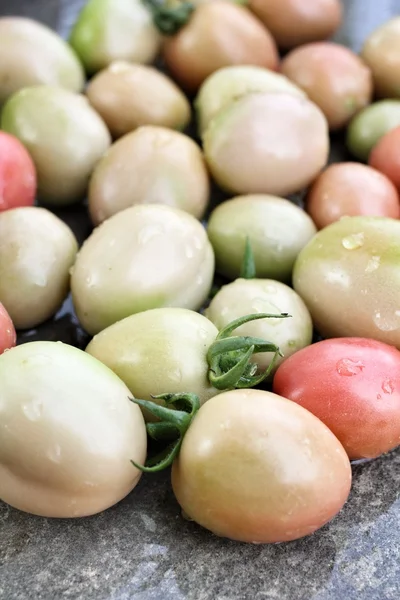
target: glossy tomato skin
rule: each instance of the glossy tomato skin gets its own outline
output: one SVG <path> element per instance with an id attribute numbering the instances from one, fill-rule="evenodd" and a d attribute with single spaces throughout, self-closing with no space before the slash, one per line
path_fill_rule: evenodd
<path id="1" fill-rule="evenodd" d="M 343 10 L 340 0 L 249 0 L 249 7 L 260 19 L 270 31 L 281 48 L 288 49 L 311 42 L 328 38 L 339 28 L 342 20 Z"/>
<path id="2" fill-rule="evenodd" d="M 5 350 L 8 350 L 16 345 L 16 332 L 11 318 L 3 305 L 0 302 L 0 354 L 3 354 Z"/>
<path id="3" fill-rule="evenodd" d="M 33 161 L 26 149 L 18 139 L 13 136 L 0 131 L 0 211 L 23 206 L 29 206 L 33 205 L 35 199 L 37 183 L 36 172 Z"/>
<path id="4" fill-rule="evenodd" d="M 374 458 L 400 445 L 400 352 L 393 347 L 378 341 L 362 338 L 335 338 L 320 342 L 299 351 L 280 366 L 275 376 L 273 386 L 274 392 L 287 398 L 306 408 L 326 424 L 341 442 L 351 459 Z"/>
<path id="5" fill-rule="evenodd" d="M 218 0 L 199 5 L 188 22 L 176 35 L 166 37 L 163 47 L 163 57 L 169 70 L 179 85 L 189 92 L 196 92 L 206 78 L 220 68 L 232 65 L 254 65 L 276 70 L 279 62 L 279 57 L 275 42 L 270 33 L 247 8 L 228 2 Z"/>
<path id="6" fill-rule="evenodd" d="M 356 113 L 370 103 L 373 91 L 372 76 L 370 70 L 356 54 L 349 49 L 333 42 L 316 42 L 299 47 L 289 53 L 282 62 L 282 73 L 307 93 L 309 99 L 316 103 L 325 115 L 328 121 L 330 130 L 338 130 L 347 124 Z"/>
<path id="7" fill-rule="evenodd" d="M 396 219 L 400 217 L 400 207 L 399 196 L 395 187 L 388 177 L 368 166 L 354 162 L 331 164 L 315 181 L 308 192 L 306 203 L 306 209 L 319 229 L 321 229 L 345 216 L 355 216 L 359 215 L 392 217 Z"/>
<path id="8" fill-rule="evenodd" d="M 180 453 L 172 468 L 172 484 L 175 495 L 184 512 L 192 519 L 217 535 L 244 542 L 257 543 L 273 543 L 294 540 L 312 533 L 334 517 L 347 500 L 351 483 L 351 470 L 348 458 L 341 444 L 323 423 L 303 408 L 272 393 L 253 389 L 226 392 L 209 400 L 199 411 L 184 438 Z"/>
<path id="9" fill-rule="evenodd" d="M 388 177 L 400 191 L 400 127 L 397 127 L 383 136 L 373 149 L 369 158 L 369 165 L 373 167 Z"/>

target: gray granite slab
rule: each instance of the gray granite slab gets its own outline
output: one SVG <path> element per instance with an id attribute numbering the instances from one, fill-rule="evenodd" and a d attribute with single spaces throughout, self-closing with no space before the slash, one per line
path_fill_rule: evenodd
<path id="1" fill-rule="evenodd" d="M 251 546 L 220 539 L 181 518 L 169 484 L 169 475 L 145 476 L 132 494 L 117 506 L 99 516 L 75 521 L 47 520 L 26 515 L 0 503 L 0 600 L 7 600 L 372 600 L 400 600 L 400 450 L 375 461 L 354 467 L 354 483 L 349 501 L 338 517 L 313 536 L 289 544 L 269 546 Z M 357 51 L 368 33 L 392 15 L 400 13 L 400 0 L 347 0 L 346 5 L 346 23 L 337 38 Z M 33 16 L 67 33 L 82 0 L 0 0 L 0 14 L 21 14 Z M 60 339 L 83 348 L 87 340 L 77 323 L 68 300 L 54 321 L 20 337 L 20 342 L 36 339 Z M 91 229 L 83 208 L 74 208 L 59 213 L 74 229 L 81 241 Z M 334 139 L 332 156 L 336 159 L 346 157 L 341 138 Z"/>

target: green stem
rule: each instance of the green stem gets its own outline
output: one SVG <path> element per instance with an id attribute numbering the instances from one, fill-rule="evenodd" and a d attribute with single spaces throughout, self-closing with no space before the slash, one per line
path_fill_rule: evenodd
<path id="1" fill-rule="evenodd" d="M 140 465 L 133 461 L 130 461 L 135 467 L 144 472 L 151 473 L 160 471 L 170 466 L 178 455 L 184 437 L 189 427 L 200 407 L 200 402 L 198 396 L 188 393 L 181 393 L 179 394 L 164 394 L 154 397 L 154 399 L 163 400 L 167 406 L 162 406 L 154 402 L 131 398 L 132 402 L 147 410 L 161 420 L 157 423 L 148 423 L 146 427 L 148 435 L 154 439 L 159 440 L 166 439 L 173 440 L 163 452 L 146 463 L 146 465 Z M 168 408 L 169 405 L 174 408 Z"/>
<path id="2" fill-rule="evenodd" d="M 252 249 L 250 240 L 248 236 L 246 238 L 246 242 L 244 255 L 240 273 L 240 277 L 244 279 L 252 279 L 256 278 L 256 268 L 254 256 Z"/>
<path id="3" fill-rule="evenodd" d="M 176 6 L 168 7 L 163 0 L 142 0 L 143 4 L 148 8 L 152 15 L 154 23 L 162 34 L 171 36 L 177 33 L 189 20 L 196 7 L 189 2 L 183 1 Z"/>
<path id="4" fill-rule="evenodd" d="M 276 314 L 258 313 L 238 318 L 221 330 L 215 341 L 209 348 L 207 355 L 209 370 L 208 376 L 211 384 L 218 390 L 228 390 L 238 388 L 247 388 L 256 386 L 269 376 L 278 357 L 282 355 L 279 348 L 276 344 L 262 339 L 249 336 L 230 336 L 235 330 L 246 323 L 265 318 L 290 318 L 287 313 Z M 274 352 L 275 356 L 272 363 L 264 373 L 256 375 L 257 367 L 251 360 L 253 355 L 262 352 Z"/>

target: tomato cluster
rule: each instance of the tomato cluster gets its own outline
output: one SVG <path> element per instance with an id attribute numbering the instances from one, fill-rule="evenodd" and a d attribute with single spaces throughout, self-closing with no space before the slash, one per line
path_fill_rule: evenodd
<path id="1" fill-rule="evenodd" d="M 227 1 L 89 0 L 79 15 L 67 42 L 39 22 L 19 17 L 0 17 L 0 382 L 0 499 L 21 510 L 42 516 L 69 518 L 95 514 L 117 503 L 134 489 L 142 475 L 170 467 L 173 491 L 186 516 L 218 535 L 251 543 L 285 542 L 309 535 L 331 520 L 348 500 L 352 479 L 351 460 L 376 458 L 400 446 L 400 85 L 396 65 L 400 65 L 400 19 L 393 19 L 372 33 L 358 54 L 330 40 L 344 19 L 340 0 L 271 0 Z M 70 292 L 77 320 L 91 339 L 85 351 L 56 341 L 17 342 L 16 332 L 36 328 L 55 315 Z M 81 247 L 71 229 L 54 211 L 81 202 L 94 228 Z M 328 166 L 332 135 L 344 131 L 350 160 Z M 293 198 L 301 192 L 305 210 Z M 326 339 L 315 343 L 315 332 Z M 222 201 L 214 202 L 215 187 Z"/>

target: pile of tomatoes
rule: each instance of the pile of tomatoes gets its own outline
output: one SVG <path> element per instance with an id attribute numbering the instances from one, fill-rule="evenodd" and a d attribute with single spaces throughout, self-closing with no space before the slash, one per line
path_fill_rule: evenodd
<path id="1" fill-rule="evenodd" d="M 89 0 L 79 15 L 67 42 L 39 22 L 19 17 L 0 17 L 0 456 L 0 498 L 14 507 L 40 516 L 70 518 L 95 514 L 116 504 L 134 489 L 143 473 L 172 467 L 172 488 L 185 515 L 217 535 L 252 543 L 284 542 L 310 534 L 332 519 L 347 501 L 352 481 L 351 460 L 373 459 L 400 446 L 400 17 L 385 23 L 368 37 L 359 55 L 329 40 L 343 21 L 343 8 L 338 0 L 267 0 L 229 1 Z M 91 340 L 85 351 L 60 342 L 38 341 L 16 345 L 16 332 L 34 328 L 53 317 L 71 291 L 76 316 Z M 94 229 L 80 248 L 72 230 L 53 211 L 85 200 Z M 328 166 L 331 132 L 344 131 L 353 161 Z M 213 188 L 219 188 L 225 199 L 210 205 Z M 301 192 L 305 211 L 287 197 Z M 197 127 L 197 135 L 187 135 L 190 122 Z"/>

